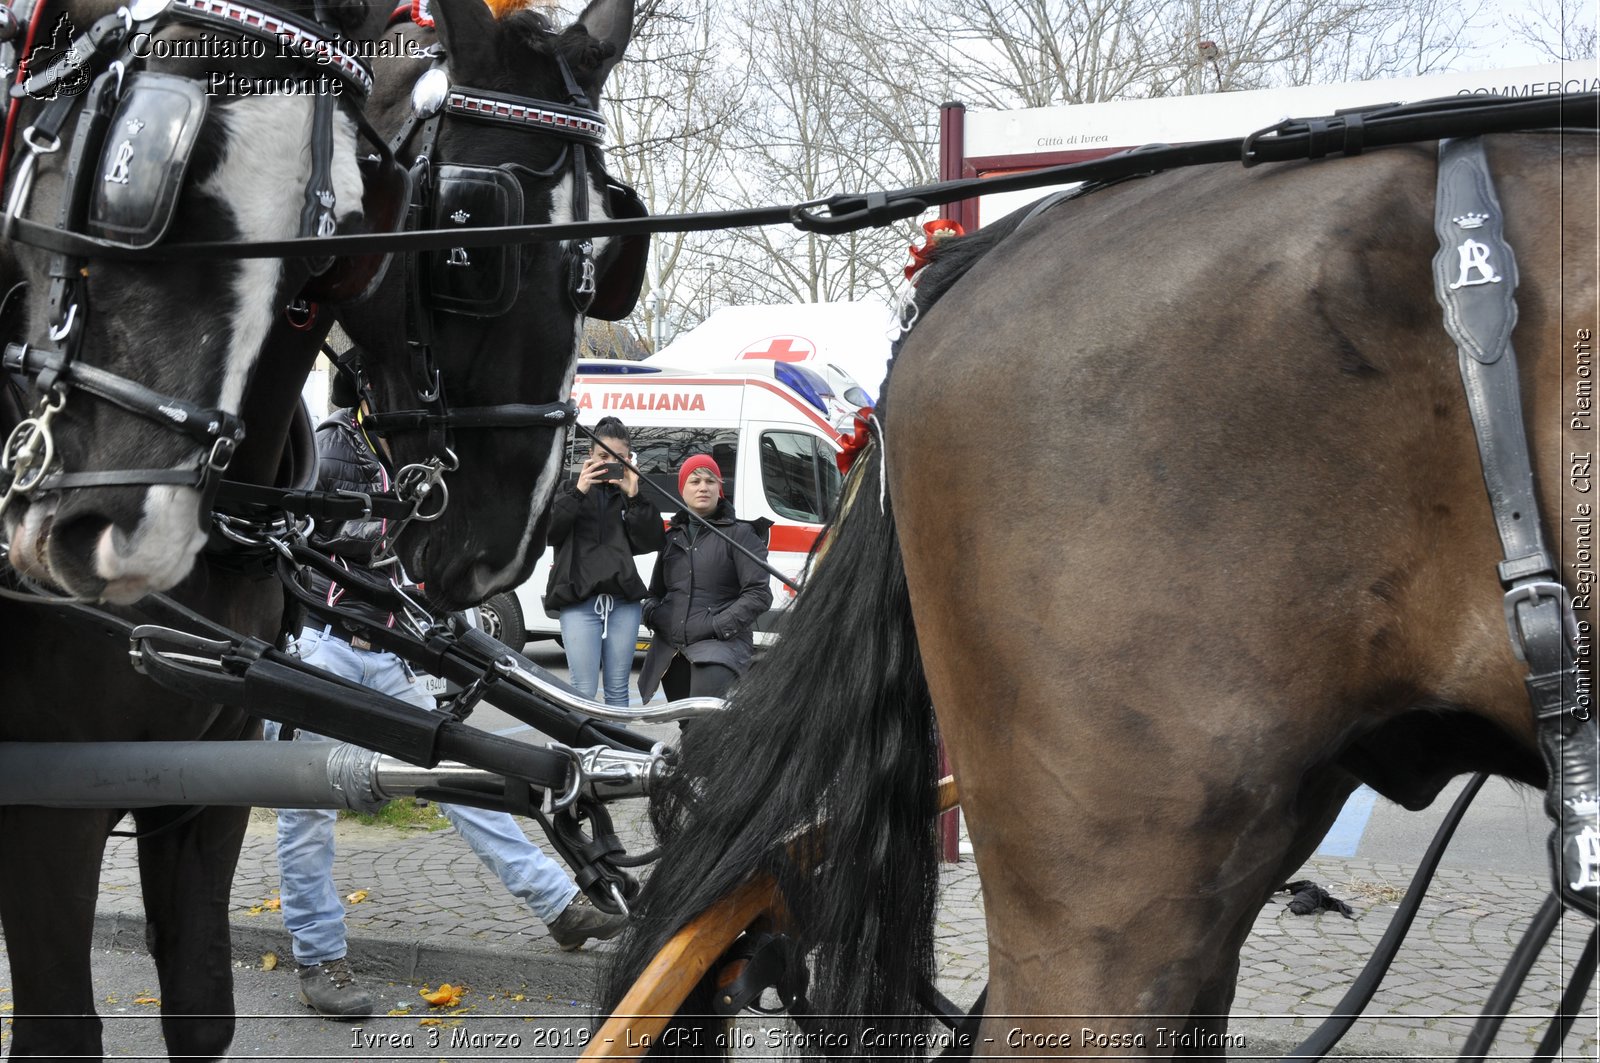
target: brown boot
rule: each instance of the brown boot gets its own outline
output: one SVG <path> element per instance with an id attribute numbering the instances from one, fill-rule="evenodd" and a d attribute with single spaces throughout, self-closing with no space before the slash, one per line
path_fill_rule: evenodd
<path id="1" fill-rule="evenodd" d="M 551 935 L 563 951 L 579 950 L 589 939 L 608 940 L 620 934 L 627 922 L 627 916 L 620 914 L 608 914 L 594 907 L 587 896 L 580 892 L 548 927 Z"/>
<path id="2" fill-rule="evenodd" d="M 339 1020 L 353 1020 L 369 1018 L 376 1009 L 371 995 L 358 984 L 346 957 L 302 968 L 299 973 L 300 984 L 299 999 L 323 1017 Z"/>

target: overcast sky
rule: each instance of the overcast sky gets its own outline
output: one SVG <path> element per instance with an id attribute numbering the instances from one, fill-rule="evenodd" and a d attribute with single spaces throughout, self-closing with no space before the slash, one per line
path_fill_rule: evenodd
<path id="1" fill-rule="evenodd" d="M 1595 28 L 1597 16 L 1597 0 L 1520 0 L 1485 0 L 1486 21 L 1498 23 L 1481 33 L 1478 38 L 1481 54 L 1456 65 L 1459 70 L 1508 68 L 1535 65 L 1550 62 L 1548 55 L 1518 39 L 1506 25 L 1508 17 L 1525 14 L 1537 6 L 1551 12 L 1564 9 L 1569 26 Z"/>

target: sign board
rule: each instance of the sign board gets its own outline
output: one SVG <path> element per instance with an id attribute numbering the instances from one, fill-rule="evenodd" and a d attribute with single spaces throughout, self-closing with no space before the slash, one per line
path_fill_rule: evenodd
<path id="1" fill-rule="evenodd" d="M 1015 110 L 966 112 L 961 156 L 965 175 L 991 176 L 1099 157 L 1143 144 L 1176 144 L 1244 136 L 1287 119 L 1326 115 L 1342 109 L 1394 102 L 1413 102 L 1441 97 L 1497 95 L 1521 98 L 1600 90 L 1600 63 L 1591 60 L 1500 70 L 1446 73 L 1427 76 Z M 982 197 L 978 220 L 993 221 L 1049 192 L 1037 190 Z"/>

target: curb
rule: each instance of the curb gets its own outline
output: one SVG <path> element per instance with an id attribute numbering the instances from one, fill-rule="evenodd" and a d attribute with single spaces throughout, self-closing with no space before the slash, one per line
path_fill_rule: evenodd
<path id="1" fill-rule="evenodd" d="M 523 992 L 571 1000 L 575 986 L 586 990 L 595 985 L 604 953 L 587 950 L 566 952 L 487 945 L 455 946 L 354 934 L 349 936 L 349 954 L 358 973 L 365 978 L 411 982 L 463 982 L 472 985 L 519 988 Z M 245 925 L 235 922 L 230 927 L 235 963 L 258 968 L 265 952 L 276 952 L 285 971 L 295 969 L 288 932 L 262 924 Z M 123 913 L 96 913 L 92 942 L 94 948 L 147 953 L 144 918 Z"/>

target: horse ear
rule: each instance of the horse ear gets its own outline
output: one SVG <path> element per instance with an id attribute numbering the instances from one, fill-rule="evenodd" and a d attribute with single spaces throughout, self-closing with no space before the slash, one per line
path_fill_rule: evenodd
<path id="1" fill-rule="evenodd" d="M 614 67 L 621 59 L 632 35 L 635 8 L 634 0 L 591 0 L 577 21 L 594 40 L 612 45 L 612 50 L 590 69 L 583 72 L 590 88 L 598 90 Z"/>
<path id="2" fill-rule="evenodd" d="M 444 45 L 447 56 L 454 58 L 478 55 L 491 46 L 497 32 L 495 14 L 483 0 L 430 0 L 430 5 L 440 39 Z"/>

